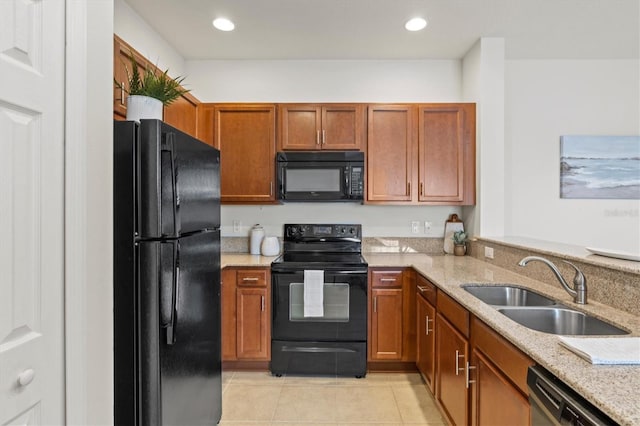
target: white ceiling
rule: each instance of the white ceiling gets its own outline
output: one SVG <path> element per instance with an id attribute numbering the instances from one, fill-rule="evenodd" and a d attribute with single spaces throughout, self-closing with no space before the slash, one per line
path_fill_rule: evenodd
<path id="1" fill-rule="evenodd" d="M 501 37 L 505 39 L 507 59 L 640 59 L 640 0 L 125 0 L 129 5 L 187 59 L 460 59 L 480 37 Z M 427 17 L 429 24 L 425 30 L 415 33 L 404 30 L 404 21 L 417 15 Z M 211 21 L 220 16 L 229 18 L 237 24 L 235 31 L 226 33 L 213 29 Z"/>

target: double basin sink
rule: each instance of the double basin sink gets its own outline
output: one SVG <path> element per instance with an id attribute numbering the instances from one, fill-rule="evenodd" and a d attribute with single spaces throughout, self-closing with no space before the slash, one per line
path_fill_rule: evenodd
<path id="1" fill-rule="evenodd" d="M 582 312 L 574 310 L 554 300 L 530 290 L 511 285 L 493 286 L 468 284 L 461 287 L 480 300 L 494 307 L 501 313 L 516 322 L 531 329 L 547 333 L 561 335 L 616 335 L 629 334 L 628 332 L 615 326 Z"/>

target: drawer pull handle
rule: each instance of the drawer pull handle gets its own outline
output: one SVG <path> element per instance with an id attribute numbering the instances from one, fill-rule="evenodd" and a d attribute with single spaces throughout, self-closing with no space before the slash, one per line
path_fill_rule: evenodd
<path id="1" fill-rule="evenodd" d="M 265 312 L 265 297 L 263 296 L 261 296 L 261 311 Z"/>
<path id="2" fill-rule="evenodd" d="M 465 377 L 466 387 L 468 389 L 470 384 L 473 383 L 475 383 L 475 380 L 470 380 L 470 370 L 477 368 L 474 366 L 470 366 L 469 362 L 467 362 L 466 365 L 466 373 Z"/>
<path id="3" fill-rule="evenodd" d="M 432 320 L 434 319 L 430 319 L 429 316 L 426 316 L 425 319 L 425 333 L 427 336 L 434 330 L 429 328 L 429 323 L 434 321 Z"/>
<path id="4" fill-rule="evenodd" d="M 459 359 L 465 357 L 465 355 L 459 353 L 459 350 L 456 350 L 455 353 L 455 372 L 456 376 L 458 376 L 460 371 L 462 371 L 465 369 L 463 368 L 459 368 Z"/>
<path id="5" fill-rule="evenodd" d="M 394 282 L 397 280 L 394 278 L 381 278 L 380 281 L 383 282 Z"/>
<path id="6" fill-rule="evenodd" d="M 243 281 L 257 281 L 260 279 L 256 277 L 245 277 L 244 276 Z"/>
<path id="7" fill-rule="evenodd" d="M 427 287 L 417 286 L 417 287 L 420 292 L 424 292 L 426 291 L 430 292 L 433 290 L 429 287 Z"/>

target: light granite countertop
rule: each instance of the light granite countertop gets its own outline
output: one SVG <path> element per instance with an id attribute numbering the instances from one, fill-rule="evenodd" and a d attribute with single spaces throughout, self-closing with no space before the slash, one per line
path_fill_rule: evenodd
<path id="1" fill-rule="evenodd" d="M 405 254 L 385 255 L 364 253 L 370 267 L 401 266 L 412 267 L 486 323 L 541 365 L 546 368 L 615 420 L 624 425 L 640 425 L 640 366 L 617 365 L 613 366 L 593 365 L 559 345 L 558 336 L 532 330 L 516 323 L 462 289 L 460 285 L 470 283 L 499 284 L 510 283 L 535 290 L 580 311 L 586 312 L 630 331 L 632 336 L 640 336 L 640 317 L 613 308 L 596 302 L 580 305 L 573 303 L 571 297 L 561 288 L 539 282 L 467 256 L 431 256 L 424 254 Z"/>
<path id="2" fill-rule="evenodd" d="M 509 283 L 531 289 L 560 301 L 567 306 L 593 315 L 630 331 L 632 336 L 640 336 L 640 317 L 613 308 L 597 302 L 590 302 L 586 305 L 577 305 L 560 286 L 552 286 L 514 273 L 494 265 L 466 256 L 433 256 L 419 253 L 395 254 L 362 253 L 371 267 L 412 267 L 428 279 L 533 359 L 558 377 L 617 422 L 624 425 L 640 425 L 640 366 L 617 365 L 613 366 L 593 365 L 559 345 L 558 336 L 535 331 L 516 323 L 462 289 L 461 284 L 478 283 L 490 285 Z M 268 267 L 275 258 L 238 253 L 222 253 L 222 266 L 259 266 Z"/>
<path id="3" fill-rule="evenodd" d="M 272 256 L 253 255 L 246 253 L 221 253 L 221 267 L 224 268 L 229 266 L 238 267 L 247 267 L 251 266 L 256 267 L 270 267 L 272 261 L 276 259 L 277 256 L 270 257 Z"/>

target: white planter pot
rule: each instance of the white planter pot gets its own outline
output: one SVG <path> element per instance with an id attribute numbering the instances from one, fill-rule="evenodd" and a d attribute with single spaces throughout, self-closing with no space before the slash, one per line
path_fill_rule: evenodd
<path id="1" fill-rule="evenodd" d="M 132 95 L 127 98 L 127 111 L 126 120 L 139 121 L 142 119 L 155 119 L 162 120 L 163 116 L 163 103 L 159 100 L 151 97 L 136 95 Z"/>

